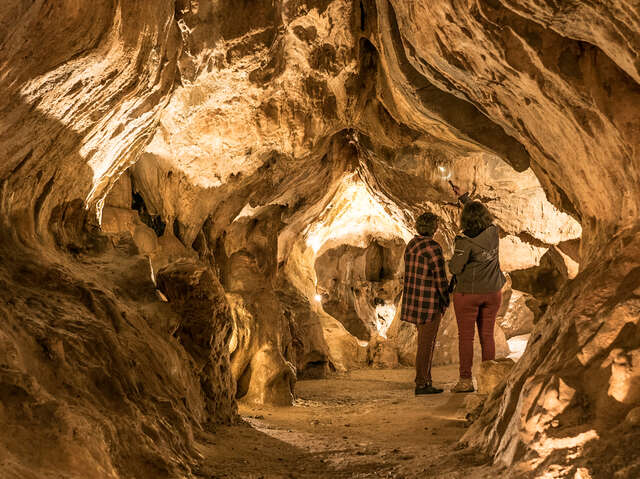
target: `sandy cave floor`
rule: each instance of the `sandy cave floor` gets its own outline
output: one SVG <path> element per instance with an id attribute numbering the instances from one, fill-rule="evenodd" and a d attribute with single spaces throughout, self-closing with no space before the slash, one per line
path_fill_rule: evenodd
<path id="1" fill-rule="evenodd" d="M 445 388 L 445 394 L 414 397 L 413 369 L 377 370 L 359 370 L 325 379 L 299 381 L 296 386 L 297 399 L 294 406 L 278 408 L 254 407 L 240 403 L 239 411 L 244 420 L 241 425 L 220 428 L 213 434 L 203 438 L 201 452 L 206 459 L 198 474 L 207 478 L 358 478 L 381 477 L 405 478 L 424 477 L 449 478 L 487 478 L 504 477 L 504 471 L 489 465 L 490 461 L 480 453 L 455 447 L 466 430 L 464 401 L 467 395 L 447 392 L 457 379 L 457 365 L 433 368 L 434 384 Z"/>

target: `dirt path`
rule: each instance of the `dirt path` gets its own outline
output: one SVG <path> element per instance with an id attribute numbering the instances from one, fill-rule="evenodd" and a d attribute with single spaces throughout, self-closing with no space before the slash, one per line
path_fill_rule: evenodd
<path id="1" fill-rule="evenodd" d="M 415 397 L 413 393 L 413 371 L 408 369 L 392 370 L 360 370 L 326 379 L 299 381 L 296 387 L 298 398 L 294 406 L 287 408 L 258 408 L 240 404 L 240 412 L 246 422 L 241 426 L 222 428 L 207 439 L 208 444 L 202 446 L 202 454 L 207 458 L 200 474 L 213 478 L 356 478 L 382 477 L 405 478 L 423 477 L 458 478 L 488 478 L 503 477 L 500 471 L 487 465 L 487 459 L 479 454 L 465 450 L 455 451 L 457 441 L 465 431 L 464 395 L 446 392 L 440 395 Z M 434 368 L 435 383 L 449 389 L 457 379 L 457 366 Z"/>

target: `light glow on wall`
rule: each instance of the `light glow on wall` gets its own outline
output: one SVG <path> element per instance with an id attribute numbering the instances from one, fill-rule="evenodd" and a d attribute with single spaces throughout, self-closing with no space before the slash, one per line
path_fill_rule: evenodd
<path id="1" fill-rule="evenodd" d="M 384 206 L 371 193 L 368 187 L 356 173 L 345 177 L 332 200 L 321 215 L 318 222 L 310 226 L 306 234 L 306 245 L 311 248 L 316 255 L 327 242 L 337 242 L 361 247 L 371 235 L 390 239 L 401 237 L 408 242 L 414 235 L 401 222 L 393 218 Z"/>
<path id="2" fill-rule="evenodd" d="M 450 168 L 446 166 L 440 164 L 437 168 L 439 172 L 440 176 L 442 180 L 448 180 L 452 177 L 452 173 Z"/>
<path id="3" fill-rule="evenodd" d="M 376 305 L 376 328 L 380 336 L 387 338 L 386 334 L 395 316 L 397 309 L 395 303 L 387 303 L 383 304 Z"/>

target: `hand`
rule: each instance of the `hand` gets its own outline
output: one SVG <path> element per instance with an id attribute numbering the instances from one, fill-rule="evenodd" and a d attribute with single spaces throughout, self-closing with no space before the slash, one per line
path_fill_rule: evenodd
<path id="1" fill-rule="evenodd" d="M 465 204 L 470 198 L 470 196 L 468 192 L 467 192 L 462 195 L 458 197 L 458 201 L 459 201 L 463 204 Z"/>
<path id="2" fill-rule="evenodd" d="M 452 188 L 454 193 L 456 196 L 460 196 L 460 188 L 453 184 L 451 180 L 449 180 L 449 183 Z"/>

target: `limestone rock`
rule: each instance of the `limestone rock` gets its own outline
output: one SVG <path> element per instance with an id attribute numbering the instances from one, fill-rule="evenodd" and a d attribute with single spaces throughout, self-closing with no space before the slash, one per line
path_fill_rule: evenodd
<path id="1" fill-rule="evenodd" d="M 625 258 L 627 254 L 638 254 L 635 242 L 629 243 L 622 239 L 609 243 L 608 253 L 612 258 L 591 265 L 591 275 L 580 274 L 568 287 L 564 288 L 535 327 L 528 349 L 509 375 L 503 394 L 489 398 L 482 416 L 465 436 L 472 443 L 483 443 L 487 447 L 495 448 L 496 456 L 506 463 L 512 463 L 522 459 L 527 450 L 543 451 L 560 437 L 575 437 L 571 429 L 591 417 L 609 418 L 613 424 L 620 424 L 636 403 L 638 396 L 636 384 L 637 373 L 635 365 L 636 347 L 623 338 L 636 337 L 638 304 L 632 292 L 638 288 L 638 276 Z M 632 446 L 624 438 L 624 434 L 613 427 L 609 430 L 599 430 L 599 440 L 592 434 L 575 440 L 593 440 L 585 448 L 590 450 L 589 454 L 600 454 L 612 444 L 617 444 L 621 459 L 633 463 Z M 615 278 L 625 278 L 626 285 L 618 291 Z M 498 411 L 511 407 L 515 407 L 511 414 L 502 414 Z M 602 466 L 604 471 L 612 471 L 614 466 Z M 576 365 L 588 365 L 576 373 Z M 530 375 L 532 366 L 538 373 L 534 376 Z M 496 434 L 496 427 L 507 427 Z M 579 346 L 570 346 L 576 339 Z M 602 377 L 598 371 L 608 371 Z M 602 298 L 607 298 L 605 307 Z"/>
<path id="2" fill-rule="evenodd" d="M 527 334 L 531 332 L 534 326 L 535 315 L 528 305 L 534 300 L 531 296 L 516 290 L 512 290 L 509 298 L 507 307 L 503 314 L 498 313 L 497 322 L 504 332 L 507 339 L 517 336 Z"/>
<path id="3" fill-rule="evenodd" d="M 367 364 L 367 346 L 359 341 L 346 330 L 341 324 L 331 317 L 327 315 L 320 315 L 324 341 L 327 349 L 327 356 L 333 370 L 341 372 L 363 366 Z"/>
<path id="4" fill-rule="evenodd" d="M 547 300 L 557 292 L 568 278 L 568 273 L 564 261 L 555 250 L 549 250 L 543 257 L 539 265 L 525 270 L 512 271 L 510 274 L 512 282 L 512 287 L 517 290 L 526 292 L 542 300 Z"/>
<path id="5" fill-rule="evenodd" d="M 114 238 L 102 253 L 83 254 L 76 263 L 60 255 L 56 263 L 15 253 L 15 249 L 0 245 L 0 283 L 0 316 L 3 320 L 0 337 L 0 423 L 3 432 L 0 436 L 1 475 L 5 477 L 45 477 L 63 474 L 82 478 L 89 471 L 108 471 L 112 475 L 137 475 L 139 470 L 149 467 L 149 458 L 153 457 L 153 467 L 159 474 L 180 475 L 193 470 L 199 456 L 193 440 L 194 433 L 214 421 L 231 422 L 236 414 L 229 382 L 224 382 L 224 372 L 216 369 L 209 376 L 195 367 L 194 356 L 184 349 L 194 344 L 189 339 L 184 348 L 172 334 L 185 320 L 156 298 L 148 260 L 132 251 L 125 237 L 120 242 Z M 223 349 L 215 364 L 225 365 Z M 210 315 L 199 318 L 215 327 Z"/>
<path id="6" fill-rule="evenodd" d="M 499 245 L 500 263 L 502 270 L 506 272 L 538 266 L 543 256 L 548 249 L 543 246 L 533 245 L 522 240 L 517 236 L 510 235 L 500 239 Z"/>
<path id="7" fill-rule="evenodd" d="M 221 285 L 210 269 L 191 262 L 182 261 L 173 263 L 158 271 L 156 276 L 158 288 L 167 298 L 171 307 L 181 318 L 174 334 L 194 361 L 205 396 L 210 421 L 216 422 L 234 408 L 234 389 L 230 371 L 228 343 L 231 325 L 231 318 L 228 305 Z"/>
<path id="8" fill-rule="evenodd" d="M 475 376 L 477 384 L 477 389 L 478 393 L 487 395 L 492 393 L 500 383 L 509 373 L 515 364 L 514 360 L 507 358 L 493 360 L 480 362 L 476 369 Z"/>
<path id="9" fill-rule="evenodd" d="M 378 336 L 374 338 L 369 342 L 368 349 L 368 363 L 374 367 L 383 368 L 397 368 L 400 364 L 398 350 L 397 346 L 392 342 Z"/>
<path id="10" fill-rule="evenodd" d="M 140 253 L 150 255 L 158 250 L 158 238 L 155 232 L 150 228 L 141 222 L 137 212 L 130 209 L 108 206 L 103 209 L 102 218 L 102 230 L 107 233 L 122 233 L 127 232 L 130 234 Z"/>
<path id="11" fill-rule="evenodd" d="M 278 217 L 278 207 L 262 215 L 261 219 L 238 221 L 229 229 L 226 240 L 214 254 L 218 257 L 222 283 L 228 292 L 232 308 L 233 323 L 232 346 L 232 367 L 234 379 L 237 383 L 237 397 L 253 403 L 262 404 L 291 405 L 293 399 L 296 376 L 296 355 L 294 345 L 295 327 L 292 316 L 285 311 L 274 290 L 276 270 L 275 259 Z"/>
<path id="12" fill-rule="evenodd" d="M 133 203 L 132 186 L 130 173 L 126 171 L 115 181 L 105 199 L 105 206 L 109 206 L 119 208 L 130 209 Z"/>
<path id="13" fill-rule="evenodd" d="M 326 250 L 315 260 L 315 268 L 318 281 L 318 291 L 323 294 L 322 307 L 329 314 L 341 322 L 350 333 L 362 340 L 368 340 L 372 336 L 380 333 L 385 334 L 392 318 L 378 318 L 379 306 L 392 305 L 394 309 L 398 303 L 402 289 L 402 285 L 398 270 L 401 266 L 401 257 L 404 250 L 404 243 L 401 239 L 394 242 L 382 242 L 386 247 L 374 240 L 365 249 L 347 245 Z"/>
<path id="14" fill-rule="evenodd" d="M 226 232 L 224 240 L 212 254 L 216 257 L 222 283 L 227 290 L 234 320 L 231 358 L 233 375 L 238 386 L 237 399 L 258 404 L 290 405 L 295 395 L 295 383 L 298 376 L 319 377 L 332 371 L 343 371 L 367 364 L 366 348 L 335 319 L 324 312 L 318 302 L 313 299 L 314 293 L 299 289 L 293 281 L 301 280 L 301 270 L 310 266 L 311 261 L 306 256 L 290 255 L 285 267 L 276 263 L 280 229 L 286 225 L 282 222 L 283 208 L 275 206 L 236 219 Z M 303 282 L 305 287 L 312 288 L 312 281 Z M 292 271 L 297 272 L 297 278 L 292 277 Z"/>
<path id="15" fill-rule="evenodd" d="M 483 407 L 487 399 L 487 395 L 477 392 L 476 393 L 466 394 L 464 400 L 465 414 L 465 418 L 468 424 L 472 423 L 481 415 Z"/>
<path id="16" fill-rule="evenodd" d="M 640 408 L 637 407 L 631 410 L 630 410 L 625 419 L 625 422 L 634 427 L 639 427 L 640 425 Z"/>
<path id="17" fill-rule="evenodd" d="M 543 304 L 527 350 L 509 376 L 502 395 L 492 394 L 468 434 L 468 441 L 507 466 L 526 460 L 532 475 L 550 475 L 558 464 L 589 458 L 593 476 L 630 475 L 639 466 L 634 428 L 618 426 L 638 404 L 638 294 L 640 186 L 638 175 L 640 86 L 638 5 L 630 1 L 552 2 L 536 0 L 486 0 L 475 2 L 407 2 L 396 0 L 262 0 L 254 2 L 141 0 L 29 2 L 10 0 L 0 4 L 0 110 L 0 287 L 4 352 L 0 391 L 11 391 L 1 410 L 0 448 L 10 476 L 135 476 L 151 467 L 159 475 L 188 477 L 197 462 L 192 436 L 210 420 L 230 420 L 234 414 L 231 374 L 208 369 L 224 364 L 224 343 L 231 320 L 221 311 L 226 293 L 241 296 L 251 338 L 261 338 L 249 355 L 265 366 L 256 385 L 256 399 L 291 395 L 291 371 L 343 369 L 366 364 L 366 347 L 315 303 L 316 225 L 328 249 L 367 237 L 376 223 L 392 237 L 411 236 L 413 219 L 426 210 L 443 219 L 437 238 L 449 255 L 461 214 L 450 182 L 487 204 L 502 232 L 503 258 L 516 290 L 531 294 Z M 445 362 L 455 357 L 455 330 L 449 313 L 439 339 Z M 412 326 L 391 326 L 401 359 L 411 357 Z M 171 303 L 159 302 L 151 277 L 168 264 L 164 284 Z M 326 225 L 338 226 L 345 217 L 367 234 L 334 235 Z M 181 256 L 191 258 L 191 269 L 171 269 Z M 44 457 L 18 446 L 43 443 Z M 195 317 L 206 311 L 218 313 L 209 323 Z M 617 459 L 600 461 L 614 444 Z M 172 306 L 189 313 L 184 323 Z M 236 352 L 246 347 L 239 335 Z M 365 190 L 369 200 L 355 202 Z"/>
<path id="18" fill-rule="evenodd" d="M 263 324 L 265 316 L 259 315 L 255 308 L 246 304 L 240 295 L 228 294 L 233 320 L 233 330 L 230 347 L 232 372 L 237 385 L 236 397 L 252 403 L 261 404 L 289 405 L 293 402 L 296 377 L 296 369 L 292 361 L 293 357 L 286 357 L 281 348 L 282 339 L 268 329 L 270 325 Z M 273 306 L 264 302 L 264 297 L 262 303 L 264 309 L 261 312 L 274 314 Z M 285 348 L 290 348 L 290 344 L 286 344 Z"/>

